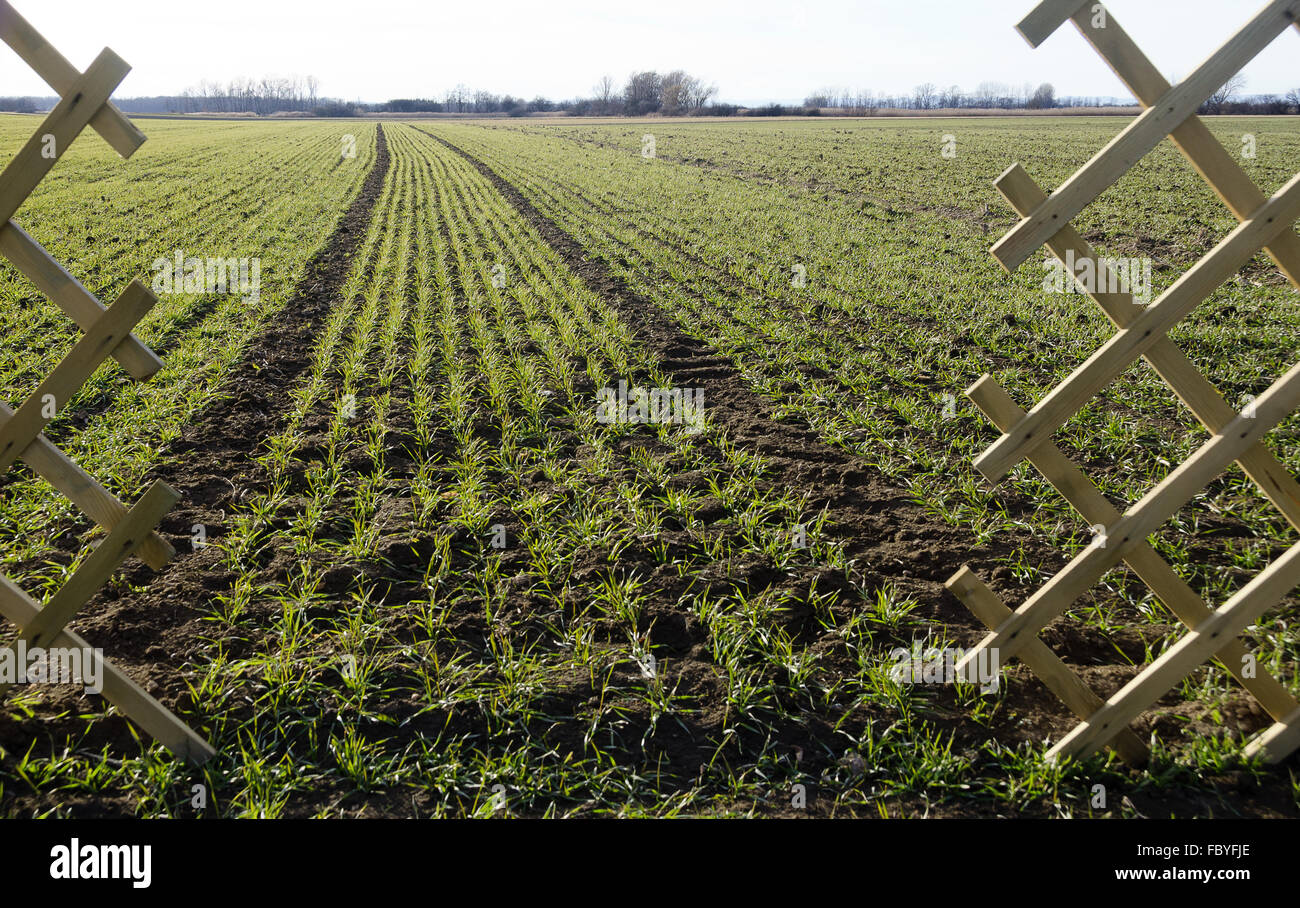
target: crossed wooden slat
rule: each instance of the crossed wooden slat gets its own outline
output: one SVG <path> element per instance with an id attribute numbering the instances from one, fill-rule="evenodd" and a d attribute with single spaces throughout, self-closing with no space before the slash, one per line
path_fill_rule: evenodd
<path id="1" fill-rule="evenodd" d="M 37 242 L 10 220 L 14 212 L 43 176 L 42 172 L 25 192 L 13 192 L 17 202 L 0 220 L 0 252 L 85 331 L 105 308 L 87 291 Z M 62 98 L 76 97 L 84 77 L 24 19 L 14 9 L 7 0 L 0 0 L 0 39 L 11 46 Z M 90 116 L 75 129 L 78 133 L 89 123 L 123 158 L 128 158 L 145 142 L 145 136 L 107 99 L 97 106 L 79 105 Z M 131 338 L 113 353 L 133 377 L 140 381 L 150 377 L 161 368 L 161 361 L 135 338 Z M 43 130 L 35 137 L 37 157 L 46 171 L 55 161 L 40 157 L 47 131 Z M 55 151 L 61 156 L 70 140 L 57 144 Z M 126 75 L 124 69 L 112 88 Z M 115 65 L 126 66 L 113 55 Z"/>
<path id="2" fill-rule="evenodd" d="M 106 537 L 42 607 L 11 581 L 0 574 L 0 613 L 15 624 L 30 648 L 68 647 L 90 652 L 89 643 L 65 628 L 81 608 L 109 579 L 128 556 L 135 554 L 155 569 L 165 566 L 176 553 L 154 528 L 179 498 L 165 483 L 155 482 L 130 510 L 43 436 L 44 427 L 109 357 L 115 358 L 136 380 L 145 380 L 162 368 L 160 359 L 131 333 L 158 300 L 138 279 L 107 309 L 11 218 L 87 125 L 97 130 L 124 158 L 133 154 L 146 138 L 108 100 L 130 67 L 108 48 L 81 74 L 4 0 L 0 0 L 0 37 L 58 92 L 61 98 L 40 128 L 0 174 L 0 252 L 70 316 L 85 333 L 17 411 L 0 402 L 0 475 L 21 459 L 108 532 Z M 215 754 L 211 746 L 114 665 L 102 661 L 103 694 L 129 717 L 178 756 L 199 765 Z M 7 686 L 0 685 L 0 698 L 7 694 Z"/>
<path id="3" fill-rule="evenodd" d="M 948 586 L 991 631 L 956 665 L 959 673 L 989 648 L 1003 660 L 1018 656 L 1084 720 L 1049 751 L 1049 756 L 1085 757 L 1112 741 L 1124 759 L 1138 762 L 1127 725 L 1206 660 L 1216 657 L 1259 702 L 1276 723 L 1250 743 L 1246 751 L 1277 763 L 1300 746 L 1300 706 L 1284 685 L 1260 668 L 1237 635 L 1300 583 L 1300 546 L 1293 547 L 1217 610 L 1211 609 L 1148 545 L 1145 539 L 1235 460 L 1293 526 L 1300 530 L 1300 486 L 1260 439 L 1300 404 L 1300 364 L 1276 381 L 1245 414 L 1236 412 L 1165 334 L 1263 247 L 1294 286 L 1300 287 L 1300 239 L 1291 226 L 1300 214 L 1300 174 L 1268 199 L 1193 113 L 1207 97 L 1298 18 L 1300 0 L 1274 0 L 1180 85 L 1171 87 L 1109 13 L 1091 0 L 1044 0 L 1017 28 L 1036 47 L 1068 20 L 1076 26 L 1147 110 L 1049 197 L 1018 164 L 1008 169 L 995 184 L 1023 219 L 990 252 L 1011 271 L 1043 244 L 1059 259 L 1092 260 L 1101 287 L 1119 285 L 1101 278 L 1107 269 L 1069 221 L 1168 135 L 1239 220 L 1241 224 L 1149 307 L 1139 306 L 1128 292 L 1088 292 L 1118 329 L 1112 338 L 1026 414 L 989 375 L 982 378 L 966 392 L 1003 435 L 974 462 L 986 478 L 996 482 L 1019 461 L 1027 458 L 1089 523 L 1106 531 L 1012 613 L 967 567 L 949 579 Z M 1139 357 L 1146 360 L 1212 435 L 1210 439 L 1122 515 L 1050 440 L 1055 431 Z M 1123 560 L 1191 631 L 1104 704 L 1090 692 L 1061 694 L 1060 668 L 1046 661 L 1037 633 Z"/>

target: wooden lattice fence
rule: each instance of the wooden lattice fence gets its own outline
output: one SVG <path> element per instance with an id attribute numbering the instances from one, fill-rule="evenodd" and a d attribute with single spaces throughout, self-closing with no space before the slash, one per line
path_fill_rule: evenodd
<path id="1" fill-rule="evenodd" d="M 24 649 L 59 647 L 91 654 L 98 660 L 103 695 L 137 724 L 181 758 L 200 765 L 216 753 L 208 743 L 66 626 L 127 558 L 133 554 L 155 569 L 165 566 L 176 553 L 154 528 L 178 500 L 176 491 L 156 481 L 130 510 L 42 435 L 45 426 L 110 356 L 137 380 L 147 380 L 162 366 L 157 356 L 131 333 L 157 301 L 147 286 L 136 279 L 108 309 L 11 218 L 87 126 L 93 128 L 124 158 L 132 156 L 146 138 L 108 99 L 130 68 L 108 48 L 81 74 L 4 0 L 0 0 L 0 37 L 60 95 L 60 101 L 0 175 L 0 253 L 68 315 L 84 335 L 26 401 L 14 409 L 0 401 L 0 475 L 20 459 L 108 533 L 63 586 L 41 605 L 8 578 L 0 575 L 0 614 L 17 626 Z"/>
<path id="2" fill-rule="evenodd" d="M 1235 460 L 1291 525 L 1300 531 L 1300 486 L 1260 439 L 1300 405 L 1300 364 L 1289 370 L 1243 412 L 1231 407 L 1166 334 L 1263 248 L 1295 287 L 1300 287 L 1300 238 L 1292 227 L 1300 213 L 1300 174 L 1267 198 L 1195 114 L 1204 101 L 1300 17 L 1300 0 L 1273 0 L 1185 80 L 1171 87 L 1104 6 L 1091 0 L 1044 0 L 1016 27 L 1035 48 L 1070 20 L 1142 103 L 1145 112 L 1048 197 L 1019 164 L 1009 167 L 995 185 L 1023 219 L 990 250 L 1007 271 L 1016 269 L 1044 244 L 1061 261 L 1092 261 L 1097 287 L 1114 288 L 1123 282 L 1099 278 L 1108 268 L 1069 222 L 1168 136 L 1239 220 L 1241 224 L 1149 306 L 1140 306 L 1128 292 L 1086 291 L 1118 328 L 1109 340 L 1027 413 L 987 374 L 966 393 L 1003 435 L 974 462 L 986 479 L 996 482 L 1021 460 L 1028 460 L 1092 526 L 1102 529 L 1095 541 L 1012 612 L 967 566 L 947 584 L 990 631 L 956 666 L 959 676 L 994 651 L 1000 660 L 1019 657 L 1082 721 L 1049 751 L 1049 756 L 1084 757 L 1110 745 L 1128 762 L 1142 763 L 1148 750 L 1128 724 L 1210 658 L 1217 658 L 1275 721 L 1248 745 L 1247 753 L 1277 763 L 1300 747 L 1300 706 L 1282 683 L 1268 674 L 1237 636 L 1300 583 L 1300 544 L 1291 548 L 1217 609 L 1206 604 L 1145 540 Z M 1051 441 L 1055 432 L 1136 360 L 1143 357 L 1210 434 L 1208 441 L 1121 515 L 1092 482 Z M 1103 702 L 1040 641 L 1037 634 L 1122 560 L 1190 630 L 1113 696 Z"/>

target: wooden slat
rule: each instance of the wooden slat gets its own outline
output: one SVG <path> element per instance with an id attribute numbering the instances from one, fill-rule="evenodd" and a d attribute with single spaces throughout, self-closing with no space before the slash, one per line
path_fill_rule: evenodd
<path id="1" fill-rule="evenodd" d="M 87 601 L 108 582 L 121 563 L 141 545 L 163 517 L 179 500 L 180 494 L 161 481 L 153 484 L 124 518 L 82 563 L 73 575 L 49 600 L 22 633 L 32 646 L 45 647 Z"/>
<path id="2" fill-rule="evenodd" d="M 1120 729 L 1124 728 L 1178 683 L 1194 671 L 1222 646 L 1223 641 L 1234 637 L 1274 606 L 1300 582 L 1300 545 L 1296 545 L 1270 565 L 1198 627 L 1187 634 L 1108 700 L 1103 707 L 1069 733 L 1048 752 L 1049 760 L 1065 756 L 1083 758 L 1093 753 Z"/>
<path id="3" fill-rule="evenodd" d="M 1070 18 L 1148 110 L 1049 199 L 1018 166 L 1005 173 L 999 185 L 1024 219 L 991 250 L 1009 271 L 1017 267 L 1045 241 L 1059 258 L 1095 259 L 1095 254 L 1067 222 L 1158 143 L 1160 120 L 1176 123 L 1165 131 L 1238 218 L 1245 223 L 1257 217 L 1262 228 L 1284 214 L 1268 200 L 1194 114 L 1195 107 L 1288 25 L 1295 24 L 1300 5 L 1274 2 L 1179 86 L 1173 89 L 1107 12 L 1105 24 L 1094 24 L 1095 6 L 1074 0 L 1044 0 L 1017 26 L 1022 35 L 1036 47 Z M 992 448 L 976 464 L 993 479 L 1026 455 L 1090 522 L 1107 525 L 1130 565 L 1189 626 L 1209 627 L 1216 616 L 1146 543 L 1143 527 L 1131 519 L 1144 505 L 1155 508 L 1146 518 L 1160 525 L 1159 492 L 1174 509 L 1204 484 L 1192 474 L 1207 469 L 1229 449 L 1250 441 L 1252 431 L 1178 349 L 1164 337 L 1165 326 L 1145 356 L 1212 433 L 1222 432 L 1199 450 L 1193 470 L 1178 469 L 1122 518 L 1089 480 L 1049 440 L 1056 427 L 1043 420 L 1035 436 L 1033 422 L 988 375 L 967 392 L 1006 434 L 999 442 L 1008 461 L 999 468 Z M 1300 709 L 1284 687 L 1268 676 L 1262 692 L 1277 723 L 1248 747 L 1275 762 L 1300 747 Z M 1300 487 L 1260 442 L 1242 452 L 1246 470 L 1296 527 L 1300 514 Z M 997 647 L 1003 659 L 1043 645 L 1032 635 L 1030 644 L 998 638 L 1046 591 L 1062 578 L 1058 575 L 957 664 L 963 672 L 985 647 Z M 1265 248 L 1294 286 L 1300 287 L 1300 240 L 1290 228 L 1293 214 Z M 1091 294 L 1122 331 L 1145 316 L 1148 330 L 1156 322 L 1135 306 L 1130 294 Z M 1213 276 L 1231 260 L 1223 247 L 1241 233 L 1236 230 L 1201 266 L 1217 255 L 1223 259 L 1199 275 L 1207 295 L 1222 282 Z M 977 578 L 960 573 L 949 582 L 961 586 L 964 600 L 997 599 Z M 1244 684 L 1240 669 L 1246 650 L 1238 640 L 1228 640 L 1218 654 Z M 1103 561 L 1093 546 L 1062 572 L 1084 572 L 1085 561 Z M 1132 734 L 1121 717 L 1113 718 L 1104 738 Z M 1178 679 L 1152 682 L 1153 702 Z M 1004 450 L 1015 432 L 1024 432 L 1018 453 Z M 1063 414 L 1062 422 L 1097 392 L 1091 391 Z M 997 610 L 984 603 L 988 624 L 997 619 Z M 1188 666 L 1188 672 L 1212 653 L 1213 647 Z M 1294 369 L 1269 391 L 1281 391 Z M 1280 11 L 1283 15 L 1268 26 L 1262 21 Z M 1027 626 L 1039 631 L 1042 614 Z M 1066 750 L 1064 740 L 1052 754 Z"/>
<path id="4" fill-rule="evenodd" d="M 1049 690 L 1080 718 L 1086 718 L 1102 707 L 1103 701 L 1041 641 L 1035 639 L 1020 653 L 1020 658 Z M 991 629 L 997 627 L 1012 611 L 968 566 L 964 566 L 944 584 L 967 606 L 975 617 Z M 1113 746 L 1124 762 L 1138 767 L 1149 760 L 1149 750 L 1139 737 L 1126 728 L 1116 736 Z"/>
<path id="5" fill-rule="evenodd" d="M 1136 164 L 1200 106 L 1210 96 L 1295 21 L 1300 12 L 1300 0 L 1273 0 L 1245 26 L 1183 81 L 1169 91 L 1056 190 L 1047 201 L 1005 235 L 990 251 L 1009 272 L 1019 267 L 1033 252 Z"/>
<path id="6" fill-rule="evenodd" d="M 215 755 L 215 749 L 108 660 L 102 662 L 103 676 L 103 696 L 120 709 L 125 715 L 179 758 L 195 766 L 204 764 Z M 21 629 L 25 629 L 41 610 L 36 603 L 6 577 L 0 576 L 0 613 Z M 92 648 L 80 635 L 64 630 L 56 638 L 53 645 L 66 648 L 88 650 Z"/>
<path id="7" fill-rule="evenodd" d="M 997 481 L 1034 446 L 1044 441 L 1111 381 L 1164 338 L 1164 334 L 1242 266 L 1261 248 L 1300 216 L 1300 174 L 1296 175 L 1250 219 L 1244 222 L 1177 281 L 1162 296 L 1114 336 L 1042 400 L 1012 432 L 1006 433 L 975 460 L 975 467 L 990 481 Z"/>
<path id="8" fill-rule="evenodd" d="M 1259 758 L 1270 764 L 1280 763 L 1300 748 L 1300 708 L 1290 715 L 1276 722 L 1250 742 L 1244 749 L 1244 754 L 1249 758 Z"/>
<path id="9" fill-rule="evenodd" d="M 1085 9 L 1090 12 L 1094 2 L 1090 0 L 1043 0 L 1016 25 L 1016 29 L 1032 47 L 1038 47 L 1077 12 Z"/>
<path id="10" fill-rule="evenodd" d="M 1106 546 L 1089 545 L 1014 612 L 1012 616 L 958 661 L 957 670 L 965 671 L 984 648 L 997 648 L 1002 660 L 1015 656 L 1023 645 L 1092 586 L 1134 546 L 1151 534 L 1253 443 L 1300 405 L 1300 364 L 1295 365 L 1256 400 L 1254 416 L 1240 416 L 1220 434 L 1213 437 L 1127 511 L 1117 523 L 1108 527 Z"/>
<path id="11" fill-rule="evenodd" d="M 1091 0 L 1044 0 L 1017 24 L 1016 29 L 1032 47 L 1037 48 L 1068 20 L 1073 18 L 1077 22 L 1080 17 L 1086 16 L 1090 23 L 1094 15 L 1094 6 L 1101 5 Z M 1105 27 L 1111 27 L 1113 17 L 1110 10 L 1106 7 Z M 1300 31 L 1300 21 L 1296 21 L 1295 26 Z"/>
<path id="12" fill-rule="evenodd" d="M 15 223 L 11 221 L 0 227 L 0 252 L 16 267 L 46 296 L 58 305 L 83 331 L 89 329 L 105 311 L 105 307 L 34 239 Z M 112 354 L 132 377 L 140 381 L 150 378 L 162 368 L 162 362 L 152 351 L 134 336 L 129 336 Z"/>
<path id="13" fill-rule="evenodd" d="M 59 96 L 65 96 L 72 92 L 81 76 L 74 66 L 51 45 L 5 0 L 0 0 L 0 40 L 5 41 Z M 109 101 L 91 119 L 90 124 L 122 157 L 128 158 L 146 141 L 146 137 Z"/>
<path id="14" fill-rule="evenodd" d="M 155 482 L 125 517 L 80 565 L 74 573 L 42 607 L 37 616 L 23 629 L 20 638 L 28 643 L 29 648 L 46 648 L 88 600 L 109 581 L 122 562 L 145 542 L 163 516 L 179 501 L 179 494 L 162 482 Z M 0 684 L 0 701 L 7 693 L 10 685 Z"/>
<path id="15" fill-rule="evenodd" d="M 131 68 L 110 50 L 105 50 L 77 82 L 72 93 L 64 97 L 46 118 L 38 130 L 0 173 L 0 223 L 7 223 L 25 200 L 35 189 L 128 73 Z M 54 136 L 56 157 L 45 158 L 46 136 Z"/>
<path id="16" fill-rule="evenodd" d="M 54 370 L 19 409 L 0 428 L 0 476 L 38 436 L 53 416 L 46 416 L 45 400 L 52 397 L 58 408 L 65 406 L 110 353 L 128 336 L 139 321 L 156 304 L 156 297 L 137 279 L 84 335 Z"/>
<path id="17" fill-rule="evenodd" d="M 1169 135 L 1172 141 L 1239 220 L 1245 220 L 1267 200 L 1265 196 L 1199 117 L 1193 115 Z M 1144 107 L 1153 105 L 1170 90 L 1171 86 L 1108 11 L 1104 27 L 1096 27 L 1090 5 L 1074 13 L 1073 20 L 1078 29 Z M 1283 231 L 1265 250 L 1293 285 L 1300 288 L 1300 236 L 1293 231 Z"/>
<path id="18" fill-rule="evenodd" d="M 107 537 L 42 609 L 8 578 L 0 577 L 0 612 L 14 622 L 34 649 L 57 645 L 91 652 L 88 643 L 64 627 L 88 599 L 108 581 L 123 559 L 134 552 L 159 568 L 175 553 L 153 529 L 179 496 L 163 483 L 155 483 L 130 512 L 42 435 L 47 399 L 63 407 L 109 354 L 114 355 L 136 379 L 146 379 L 161 369 L 161 361 L 130 332 L 157 301 L 138 280 L 107 310 L 49 254 L 10 219 L 86 126 L 91 125 L 124 157 L 130 157 L 146 139 L 108 99 L 131 68 L 107 48 L 82 75 L 4 0 L 0 0 L 0 37 L 62 96 L 39 130 L 0 173 L 0 251 L 78 324 L 86 334 L 17 412 L 0 402 L 0 473 L 20 457 L 96 521 L 110 530 Z M 200 766 L 215 754 L 213 748 L 116 667 L 101 660 L 104 695 L 142 728 L 187 762 Z M 53 159 L 44 153 L 53 139 Z"/>
<path id="19" fill-rule="evenodd" d="M 1029 456 L 1030 461 L 1090 525 L 1113 526 L 1122 516 L 1096 486 L 1052 443 L 1037 447 Z M 1214 612 L 1145 540 L 1134 545 L 1123 557 L 1124 561 L 1176 616 L 1190 628 L 1195 628 Z M 1244 670 L 1249 652 L 1242 641 L 1232 639 L 1216 655 L 1223 665 L 1274 719 L 1280 720 L 1300 707 L 1286 687 L 1256 664 L 1251 674 Z M 993 379 L 987 377 L 968 390 L 967 395 L 991 421 L 1000 428 L 1014 423 L 1023 417 L 1023 411 Z M 993 629 L 1005 619 L 1005 615 L 989 628 Z M 1029 646 L 1041 645 L 1036 638 Z"/>
<path id="20" fill-rule="evenodd" d="M 22 455 L 23 461 L 97 524 L 111 531 L 128 513 L 127 508 L 93 478 L 42 435 L 26 448 Z M 169 563 L 175 554 L 174 548 L 155 532 L 150 534 L 137 553 L 145 563 L 157 570 Z M 0 401 L 0 429 L 13 414 L 13 409 Z"/>
<path id="21" fill-rule="evenodd" d="M 1166 337 L 1162 337 L 1145 353 L 1146 359 L 1211 434 L 1219 432 L 1238 415 L 1179 348 Z M 1108 270 L 1102 267 L 1094 249 L 1069 225 L 1048 240 L 1047 246 L 1062 262 L 1072 253 L 1076 262 L 1088 259 L 1095 263 L 1096 285 L 1089 295 L 1120 329 L 1128 327 L 1144 310 L 1125 292 L 1097 292 L 1097 288 L 1119 285 L 1112 280 L 1101 278 Z M 1265 495 L 1283 514 L 1293 527 L 1300 531 L 1300 485 L 1264 444 L 1257 444 L 1244 453 L 1239 464 Z M 1019 165 L 1013 165 L 996 183 L 997 187 L 1017 211 L 1022 213 L 1035 207 L 1047 196 Z M 1003 431 L 1015 429 L 995 420 Z"/>

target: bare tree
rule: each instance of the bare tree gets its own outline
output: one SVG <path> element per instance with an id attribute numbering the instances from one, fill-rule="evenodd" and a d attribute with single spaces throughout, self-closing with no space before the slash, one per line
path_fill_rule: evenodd
<path id="1" fill-rule="evenodd" d="M 973 97 L 977 106 L 981 108 L 991 108 L 997 106 L 999 96 L 1005 89 L 998 83 L 986 81 L 979 83 L 975 91 Z"/>
<path id="2" fill-rule="evenodd" d="M 691 84 L 688 96 L 688 105 L 692 111 L 698 112 L 708 105 L 709 101 L 718 93 L 718 87 L 716 83 L 706 83 L 700 79 L 691 76 Z"/>
<path id="3" fill-rule="evenodd" d="M 1049 109 L 1056 106 L 1054 86 L 1050 83 L 1042 83 L 1034 92 L 1028 101 L 1026 106 L 1031 109 Z"/>
<path id="4" fill-rule="evenodd" d="M 635 116 L 658 111 L 662 98 L 663 79 L 656 71 L 643 71 L 630 75 L 624 89 L 624 99 L 627 113 Z"/>
<path id="5" fill-rule="evenodd" d="M 458 83 L 450 94 L 451 103 L 455 105 L 456 112 L 465 112 L 470 99 L 470 90 L 462 83 Z"/>
<path id="6" fill-rule="evenodd" d="M 930 110 L 934 105 L 937 91 L 936 87 L 933 83 L 928 82 L 918 85 L 914 90 L 914 101 L 917 108 L 923 110 Z"/>
<path id="7" fill-rule="evenodd" d="M 1208 113 L 1217 114 L 1221 113 L 1226 105 L 1245 87 L 1246 81 L 1242 74 L 1238 73 L 1232 77 L 1210 96 L 1203 107 Z"/>
<path id="8" fill-rule="evenodd" d="M 596 84 L 593 90 L 595 99 L 601 113 L 608 113 L 612 110 L 617 89 L 615 81 L 611 75 L 604 75 Z"/>
<path id="9" fill-rule="evenodd" d="M 660 87 L 660 97 L 659 110 L 666 115 L 676 115 L 682 113 L 686 107 L 690 91 L 690 76 L 682 70 L 675 70 L 663 76 Z"/>

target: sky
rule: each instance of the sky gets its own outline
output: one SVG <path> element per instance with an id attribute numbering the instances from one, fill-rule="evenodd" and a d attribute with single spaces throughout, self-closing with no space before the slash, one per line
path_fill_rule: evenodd
<path id="1" fill-rule="evenodd" d="M 605 73 L 622 82 L 634 69 L 685 70 L 719 86 L 719 99 L 742 103 L 795 101 L 824 86 L 840 86 L 901 95 L 923 81 L 972 89 L 981 81 L 1053 83 L 1059 95 L 1127 97 L 1127 92 L 1071 25 L 1063 28 L 1035 51 L 1013 29 L 1035 0 L 642 0 L 632 3 L 602 0 L 202 0 L 11 0 L 14 6 L 81 70 L 107 44 L 134 66 L 116 96 L 174 94 L 203 80 L 223 81 L 242 76 L 316 75 L 323 95 L 372 102 L 397 97 L 438 97 L 458 83 L 492 92 L 563 99 L 587 94 Z M 1111 0 L 1107 8 L 1167 76 L 1175 80 L 1189 73 L 1264 5 L 1262 0 Z M 1300 31 L 1284 32 L 1246 71 L 1246 93 L 1285 92 L 1300 86 Z M 6 47 L 0 46 L 0 96 L 52 94 L 46 86 Z"/>

